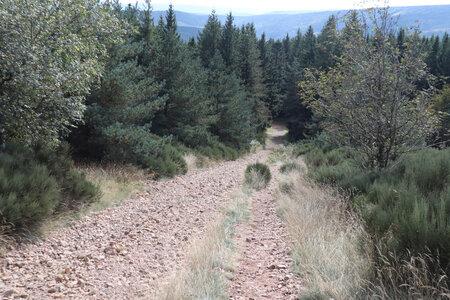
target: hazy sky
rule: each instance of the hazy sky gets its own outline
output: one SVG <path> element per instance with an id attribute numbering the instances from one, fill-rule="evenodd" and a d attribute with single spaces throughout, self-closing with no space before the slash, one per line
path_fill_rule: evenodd
<path id="1" fill-rule="evenodd" d="M 228 0 L 226 1 L 220 0 L 153 0 L 152 4 L 155 10 L 165 9 L 171 1 L 175 9 L 194 12 L 199 12 L 205 9 L 210 10 L 214 8 L 220 13 L 224 11 L 229 11 L 255 14 L 276 11 L 322 10 L 341 9 L 347 9 L 361 7 L 358 3 L 362 2 L 358 0 L 288 0 Z M 390 0 L 388 6 L 404 6 L 427 5 L 450 4 L 450 0 Z M 121 0 L 122 3 L 136 3 L 136 0 Z M 143 0 L 138 1 L 143 3 Z M 186 6 L 192 6 L 191 8 Z"/>

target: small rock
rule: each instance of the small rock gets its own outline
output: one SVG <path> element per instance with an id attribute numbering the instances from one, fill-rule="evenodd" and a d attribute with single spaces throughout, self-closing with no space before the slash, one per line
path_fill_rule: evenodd
<path id="1" fill-rule="evenodd" d="M 115 254 L 115 249 L 111 247 L 106 247 L 103 252 L 106 254 L 110 255 Z"/>
<path id="2" fill-rule="evenodd" d="M 60 293 L 52 295 L 53 298 L 56 299 L 64 298 L 66 296 L 63 294 Z"/>
<path id="3" fill-rule="evenodd" d="M 62 282 L 64 278 L 62 275 L 57 275 L 55 278 L 56 282 Z"/>
<path id="4" fill-rule="evenodd" d="M 4 299 L 5 298 L 7 298 L 11 296 L 16 293 L 18 292 L 15 290 L 9 290 L 7 291 L 3 294 Z"/>
<path id="5" fill-rule="evenodd" d="M 53 287 L 49 289 L 48 292 L 49 293 L 56 293 L 57 291 L 58 290 L 54 287 Z"/>
<path id="6" fill-rule="evenodd" d="M 246 242 L 250 243 L 251 241 L 251 239 L 250 238 L 246 238 Z"/>

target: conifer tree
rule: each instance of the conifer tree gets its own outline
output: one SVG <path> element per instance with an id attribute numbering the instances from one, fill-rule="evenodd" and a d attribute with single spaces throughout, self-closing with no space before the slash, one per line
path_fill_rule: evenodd
<path id="1" fill-rule="evenodd" d="M 211 14 L 208 18 L 208 20 L 203 30 L 199 35 L 198 43 L 199 47 L 200 57 L 204 66 L 208 66 L 210 62 L 217 52 L 219 51 L 221 35 L 221 25 L 216 14 L 214 9 Z"/>
<path id="2" fill-rule="evenodd" d="M 334 66 L 336 63 L 342 51 L 340 45 L 339 35 L 338 35 L 336 18 L 333 14 L 328 20 L 317 39 L 317 58 L 315 63 L 318 67 L 326 69 Z"/>
<path id="3" fill-rule="evenodd" d="M 168 98 L 162 110 L 156 114 L 153 127 L 156 133 L 163 136 L 169 135 L 173 135 L 191 147 L 210 142 L 211 138 L 207 130 L 212 121 L 211 110 L 211 100 L 207 93 L 207 75 L 199 60 L 194 58 L 187 45 L 180 40 L 180 36 L 177 31 L 176 17 L 171 4 L 164 19 L 161 17 L 158 24 L 157 33 L 160 46 L 158 47 L 159 51 L 153 67 L 157 80 L 164 81 L 163 93 L 167 95 Z"/>
<path id="4" fill-rule="evenodd" d="M 235 61 L 236 33 L 236 29 L 233 23 L 234 19 L 231 12 L 227 15 L 227 19 L 221 33 L 220 47 L 219 49 L 222 55 L 223 60 L 226 67 L 230 68 L 234 65 Z"/>
<path id="5" fill-rule="evenodd" d="M 237 74 L 242 81 L 248 93 L 250 99 L 254 102 L 254 109 L 257 113 L 254 121 L 254 125 L 261 133 L 265 127 L 266 127 L 270 113 L 263 101 L 262 101 L 266 94 L 266 88 L 263 82 L 260 56 L 255 29 L 253 24 L 246 24 L 248 25 L 243 25 L 239 32 L 239 41 L 237 49 L 237 64 L 236 62 Z"/>

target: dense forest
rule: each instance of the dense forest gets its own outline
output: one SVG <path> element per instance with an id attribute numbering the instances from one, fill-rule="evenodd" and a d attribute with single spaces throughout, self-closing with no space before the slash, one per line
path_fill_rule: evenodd
<path id="1" fill-rule="evenodd" d="M 7 0 L 0 5 L 0 232 L 11 232 L 36 225 L 48 216 L 95 200 L 99 194 L 98 187 L 88 181 L 83 173 L 74 168 L 75 162 L 112 162 L 137 166 L 155 178 L 186 173 L 187 169 L 183 154 L 190 153 L 215 160 L 232 160 L 248 152 L 252 141 L 264 144 L 266 128 L 276 119 L 287 123 L 289 142 L 299 142 L 298 154 L 305 154 L 314 180 L 339 187 L 350 194 L 352 208 L 360 209 L 378 250 L 377 263 L 382 264 L 388 253 L 397 253 L 402 259 L 429 251 L 438 274 L 448 274 L 450 241 L 449 153 L 450 105 L 450 36 L 421 37 L 417 28 L 396 28 L 386 8 L 366 12 L 350 11 L 343 20 L 331 17 L 317 36 L 311 27 L 280 40 L 266 39 L 264 32 L 259 39 L 253 23 L 236 28 L 231 12 L 223 25 L 213 11 L 198 38 L 183 42 L 177 30 L 177 21 L 172 5 L 160 20 L 153 20 L 150 0 L 143 8 L 136 5 L 121 6 L 118 2 L 47 0 L 41 1 Z M 426 145 L 435 149 L 422 150 Z"/>

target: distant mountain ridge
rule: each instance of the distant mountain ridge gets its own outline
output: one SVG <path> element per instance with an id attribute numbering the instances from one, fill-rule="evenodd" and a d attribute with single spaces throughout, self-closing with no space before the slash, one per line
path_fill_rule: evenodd
<path id="1" fill-rule="evenodd" d="M 294 36 L 299 28 L 304 33 L 310 24 L 316 33 L 320 32 L 330 15 L 334 14 L 343 17 L 347 10 L 331 10 L 329 11 L 291 13 L 287 12 L 271 13 L 259 15 L 245 16 L 235 16 L 234 19 L 237 27 L 253 21 L 258 35 L 265 33 L 267 38 L 281 39 L 287 35 Z M 391 7 L 392 14 L 399 17 L 398 22 L 399 26 L 411 26 L 416 25 L 418 20 L 423 35 L 428 36 L 433 35 L 441 35 L 446 32 L 450 32 L 450 5 L 431 5 L 427 6 Z M 207 21 L 209 15 L 203 14 L 188 13 L 181 11 L 176 11 L 176 15 L 180 34 L 183 40 L 187 40 L 191 37 L 196 37 L 203 28 Z M 153 15 L 156 21 L 162 13 L 164 15 L 165 11 L 154 11 Z M 219 19 L 223 24 L 226 19 L 226 15 L 218 15 Z"/>

